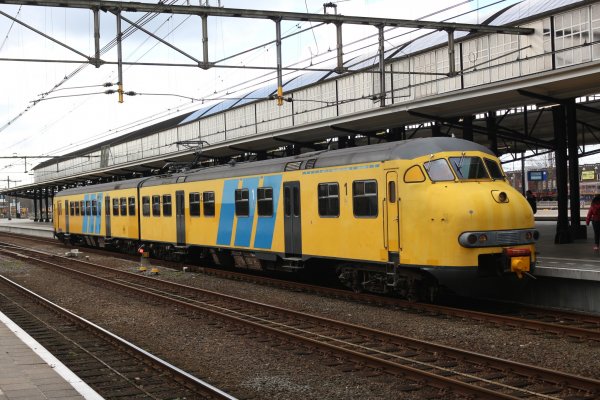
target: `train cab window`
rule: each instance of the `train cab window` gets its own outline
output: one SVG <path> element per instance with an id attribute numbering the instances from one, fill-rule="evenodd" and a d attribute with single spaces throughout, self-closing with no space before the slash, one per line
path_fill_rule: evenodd
<path id="1" fill-rule="evenodd" d="M 127 198 L 123 197 L 124 198 L 120 198 L 120 215 L 123 216 L 127 216 Z"/>
<path id="2" fill-rule="evenodd" d="M 142 210 L 143 216 L 150 216 L 150 198 L 149 196 L 145 196 L 143 197 L 142 198 Z"/>
<path id="3" fill-rule="evenodd" d="M 502 170 L 500 166 L 496 161 L 486 158 L 484 158 L 484 161 L 489 173 L 492 178 L 492 179 L 496 180 L 498 179 L 502 180 L 505 178 Z"/>
<path id="4" fill-rule="evenodd" d="M 136 214 L 136 204 L 135 197 L 129 197 L 128 200 L 128 207 L 129 215 L 131 216 L 135 216 Z"/>
<path id="5" fill-rule="evenodd" d="M 214 216 L 215 214 L 215 196 L 214 192 L 203 192 L 203 208 L 204 216 Z"/>
<path id="6" fill-rule="evenodd" d="M 80 214 L 80 206 L 78 201 L 76 201 L 75 203 L 74 201 L 75 216 L 79 216 Z"/>
<path id="7" fill-rule="evenodd" d="M 257 189 L 257 211 L 259 216 L 265 216 L 269 217 L 273 215 L 273 189 L 270 187 L 263 187 Z"/>
<path id="8" fill-rule="evenodd" d="M 200 193 L 196 192 L 191 192 L 193 193 L 189 193 L 189 206 L 190 216 L 199 216 L 201 215 L 200 210 Z"/>
<path id="9" fill-rule="evenodd" d="M 437 159 L 435 160 L 431 160 L 424 163 L 424 167 L 432 182 L 443 181 L 451 181 L 455 179 L 453 174 L 445 159 Z"/>
<path id="10" fill-rule="evenodd" d="M 119 199 L 117 198 L 115 198 L 112 200 L 113 216 L 118 216 L 119 214 Z"/>
<path id="11" fill-rule="evenodd" d="M 449 160 L 452 167 L 458 178 L 462 180 L 477 179 L 489 179 L 489 176 L 481 158 L 477 157 L 468 157 L 464 156 L 458 157 L 450 157 Z"/>
<path id="12" fill-rule="evenodd" d="M 91 212 L 91 202 L 89 201 L 85 201 L 86 207 L 86 215 L 90 216 L 92 215 Z"/>
<path id="13" fill-rule="evenodd" d="M 241 216 L 245 217 L 249 216 L 249 189 L 235 189 L 235 212 L 236 216 Z"/>
<path id="14" fill-rule="evenodd" d="M 161 215 L 160 208 L 160 196 L 158 195 L 153 195 L 152 198 L 152 216 L 159 216 Z"/>
<path id="15" fill-rule="evenodd" d="M 92 200 L 91 203 L 92 204 L 91 215 L 95 216 L 98 215 L 97 202 L 96 200 Z"/>
<path id="16" fill-rule="evenodd" d="M 364 181 L 353 181 L 353 205 L 354 215 L 357 217 L 376 217 L 378 214 L 378 204 L 377 185 L 377 181 L 373 180 L 368 180 Z"/>
<path id="17" fill-rule="evenodd" d="M 324 217 L 339 217 L 339 183 L 320 183 L 318 186 L 318 208 L 319 216 Z"/>
<path id="18" fill-rule="evenodd" d="M 164 195 L 162 196 L 163 206 L 163 216 L 171 216 L 172 214 L 172 208 L 171 199 L 171 195 Z"/>
<path id="19" fill-rule="evenodd" d="M 417 183 L 424 182 L 426 178 L 420 166 L 419 165 L 415 165 L 406 170 L 406 171 L 404 175 L 404 182 L 407 183 Z"/>

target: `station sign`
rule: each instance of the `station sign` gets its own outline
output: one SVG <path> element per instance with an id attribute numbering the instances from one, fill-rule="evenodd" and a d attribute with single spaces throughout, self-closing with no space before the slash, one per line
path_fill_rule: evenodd
<path id="1" fill-rule="evenodd" d="M 528 180 L 531 181 L 546 181 L 547 179 L 547 171 L 528 171 Z"/>
<path id="2" fill-rule="evenodd" d="M 581 173 L 581 181 L 585 181 L 594 180 L 596 179 L 595 172 L 597 171 L 593 170 L 583 170 Z"/>

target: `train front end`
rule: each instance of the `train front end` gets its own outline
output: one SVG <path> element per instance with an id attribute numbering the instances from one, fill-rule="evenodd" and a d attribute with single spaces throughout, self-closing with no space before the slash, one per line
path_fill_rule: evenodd
<path id="1" fill-rule="evenodd" d="M 511 275 L 521 278 L 534 272 L 536 260 L 535 244 L 539 236 L 534 224 L 533 212 L 525 198 L 508 183 L 497 158 L 486 152 L 464 151 L 433 154 L 423 159 L 420 164 L 425 172 L 427 179 L 420 184 L 422 190 L 420 195 L 407 193 L 407 209 L 413 209 L 417 212 L 406 215 L 403 222 L 410 230 L 405 234 L 418 238 L 403 248 L 404 263 L 424 266 L 428 271 L 443 270 L 476 272 L 476 276 Z"/>

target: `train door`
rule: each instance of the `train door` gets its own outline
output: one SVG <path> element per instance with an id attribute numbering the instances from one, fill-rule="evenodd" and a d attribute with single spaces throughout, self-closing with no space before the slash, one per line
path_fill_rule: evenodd
<path id="1" fill-rule="evenodd" d="M 64 202 L 65 221 L 65 233 L 69 234 L 69 202 L 70 201 L 66 200 Z"/>
<path id="2" fill-rule="evenodd" d="M 111 207 L 110 196 L 106 195 L 104 198 L 105 212 L 105 222 L 106 238 L 110 238 L 111 236 Z"/>
<path id="3" fill-rule="evenodd" d="M 284 182 L 283 186 L 284 192 L 284 225 L 285 247 L 285 252 L 287 256 L 302 255 L 301 224 L 300 184 L 300 181 L 293 181 L 291 182 Z"/>
<path id="4" fill-rule="evenodd" d="M 398 178 L 397 172 L 393 171 L 389 171 L 386 175 L 386 181 L 385 214 L 384 223 L 386 227 L 385 231 L 386 233 L 385 243 L 389 252 L 399 252 L 399 245 L 400 235 L 399 230 L 400 226 L 399 221 L 399 202 L 397 186 Z"/>
<path id="5" fill-rule="evenodd" d="M 185 234 L 185 196 L 184 191 L 176 191 L 176 208 L 175 212 L 176 216 L 176 227 L 177 245 L 185 245 L 186 241 Z"/>

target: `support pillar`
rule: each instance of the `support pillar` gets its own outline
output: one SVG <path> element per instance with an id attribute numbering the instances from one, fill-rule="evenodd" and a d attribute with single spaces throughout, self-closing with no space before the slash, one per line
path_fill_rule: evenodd
<path id="1" fill-rule="evenodd" d="M 435 122 L 432 126 L 431 128 L 432 132 L 432 137 L 440 137 L 442 136 L 441 131 L 441 127 L 438 122 Z"/>
<path id="2" fill-rule="evenodd" d="M 470 141 L 473 141 L 473 122 L 474 116 L 470 115 L 468 116 L 463 117 L 462 126 L 462 135 L 463 139 Z"/>
<path id="3" fill-rule="evenodd" d="M 495 111 L 488 111 L 486 118 L 486 126 L 490 144 L 489 146 L 493 153 L 497 156 L 499 155 L 498 149 L 497 134 L 497 130 L 496 115 Z"/>
<path id="4" fill-rule="evenodd" d="M 50 222 L 49 215 L 49 192 L 47 186 L 45 189 L 45 203 L 46 211 L 45 222 Z"/>
<path id="5" fill-rule="evenodd" d="M 568 181 L 567 173 L 568 169 L 567 160 L 567 148 L 565 122 L 565 107 L 561 105 L 552 109 L 555 138 L 556 183 L 557 187 L 558 213 L 557 228 L 555 238 L 555 244 L 563 244 L 572 242 L 572 238 L 570 233 L 568 217 Z"/>
<path id="6" fill-rule="evenodd" d="M 38 208 L 39 210 L 39 222 L 43 222 L 43 189 L 40 188 L 39 191 L 39 198 L 38 196 L 39 204 Z"/>
<path id="7" fill-rule="evenodd" d="M 587 239 L 587 231 L 586 226 L 581 226 L 580 207 L 580 185 L 578 157 L 577 134 L 575 101 L 572 98 L 566 106 L 566 125 L 568 148 L 569 176 L 570 198 L 570 220 L 571 224 L 570 228 L 571 234 L 573 239 Z"/>
<path id="8" fill-rule="evenodd" d="M 37 194 L 37 189 L 34 189 L 33 194 L 34 212 L 34 222 L 38 222 L 38 213 Z"/>

